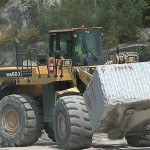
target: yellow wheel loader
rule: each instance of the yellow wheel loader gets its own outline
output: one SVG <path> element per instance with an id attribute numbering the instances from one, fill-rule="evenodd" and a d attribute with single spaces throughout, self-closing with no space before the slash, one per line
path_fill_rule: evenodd
<path id="1" fill-rule="evenodd" d="M 0 81 L 1 85 L 0 98 L 1 98 L 0 105 L 0 133 L 1 141 L 4 146 L 21 146 L 30 145 L 36 142 L 41 135 L 41 130 L 45 129 L 49 137 L 59 145 L 63 149 L 74 149 L 90 147 L 93 133 L 91 128 L 87 111 L 82 94 L 86 87 L 86 85 L 89 81 L 94 68 L 89 66 L 100 64 L 104 64 L 106 58 L 101 49 L 101 28 L 97 27 L 93 28 L 75 28 L 59 30 L 53 30 L 49 31 L 50 35 L 49 44 L 49 49 L 45 55 L 40 55 L 34 50 L 30 50 L 27 52 L 23 52 L 20 48 L 19 42 L 16 39 L 16 66 L 10 67 L 4 67 L 0 68 Z"/>
<path id="2" fill-rule="evenodd" d="M 41 135 L 41 130 L 45 129 L 49 137 L 63 149 L 81 149 L 91 147 L 93 132 L 90 123 L 87 109 L 84 102 L 83 94 L 90 80 L 97 65 L 105 64 L 108 59 L 102 49 L 101 31 L 101 27 L 94 27 L 92 28 L 75 28 L 49 31 L 50 36 L 49 41 L 49 49 L 45 55 L 39 55 L 36 51 L 32 50 L 25 53 L 19 50 L 20 46 L 16 42 L 16 66 L 10 67 L 4 67 L 0 68 L 0 131 L 1 143 L 5 146 L 23 146 L 30 145 L 36 142 Z M 32 59 L 34 59 L 34 65 Z"/>

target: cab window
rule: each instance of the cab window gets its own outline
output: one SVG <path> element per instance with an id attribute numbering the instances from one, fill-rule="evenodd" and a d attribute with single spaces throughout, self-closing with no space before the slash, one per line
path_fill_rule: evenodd
<path id="1" fill-rule="evenodd" d="M 65 57 L 66 58 L 72 57 L 71 56 L 71 35 L 69 33 L 65 33 L 61 34 L 60 32 L 60 45 L 61 55 Z"/>
<path id="2" fill-rule="evenodd" d="M 56 51 L 60 51 L 58 52 L 62 55 L 60 56 L 64 56 L 64 58 L 69 58 L 71 57 L 72 43 L 71 38 L 71 34 L 68 32 L 64 33 L 59 33 L 53 34 L 50 38 L 51 43 L 50 44 L 50 49 L 53 56 L 54 56 Z"/>

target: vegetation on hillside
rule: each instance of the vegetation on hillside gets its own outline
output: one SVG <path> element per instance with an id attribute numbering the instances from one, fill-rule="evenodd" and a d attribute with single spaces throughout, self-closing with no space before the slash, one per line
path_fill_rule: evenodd
<path id="1" fill-rule="evenodd" d="M 9 29 L 8 26 L 3 30 L 0 36 L 0 51 L 8 50 L 12 47 L 14 41 L 14 37 L 18 37 L 19 40 L 30 46 L 32 45 L 40 49 L 40 45 L 42 45 L 42 48 L 48 48 L 46 44 L 48 40 L 48 30 L 53 29 L 64 28 L 79 27 L 84 24 L 86 27 L 93 26 L 102 26 L 104 31 L 104 44 L 110 47 L 119 43 L 128 43 L 139 42 L 140 38 L 139 29 L 144 28 L 150 27 L 150 0 L 101 0 L 97 1 L 85 0 L 61 0 L 61 3 L 55 3 L 51 4 L 48 0 L 43 3 L 39 0 L 40 4 L 34 0 L 27 0 L 29 1 L 22 0 L 18 3 L 9 7 L 8 6 L 14 2 L 10 0 L 1 0 L 0 3 L 1 11 L 1 15 L 4 9 L 7 14 L 7 21 L 5 17 L 0 17 L 0 27 L 4 26 L 5 23 L 9 24 Z M 25 28 L 23 22 L 23 21 L 25 18 L 27 23 Z M 26 6 L 24 10 L 19 9 L 23 6 Z"/>

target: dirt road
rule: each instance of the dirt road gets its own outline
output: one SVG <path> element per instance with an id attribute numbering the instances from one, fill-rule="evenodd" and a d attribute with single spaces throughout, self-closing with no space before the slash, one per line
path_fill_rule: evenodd
<path id="1" fill-rule="evenodd" d="M 91 148 L 87 149 L 88 150 L 150 150 L 150 147 L 144 148 L 145 147 L 140 148 L 130 147 L 123 138 L 123 140 L 109 140 L 106 135 L 102 134 L 95 134 L 93 138 L 93 142 Z M 19 147 L 15 148 L 17 147 L 12 148 L 8 147 L 4 148 L 0 148 L 0 150 L 60 150 L 60 148 L 54 143 L 50 140 L 49 140 L 45 134 L 43 134 L 41 138 L 40 138 L 38 142 L 31 146 L 27 147 Z"/>

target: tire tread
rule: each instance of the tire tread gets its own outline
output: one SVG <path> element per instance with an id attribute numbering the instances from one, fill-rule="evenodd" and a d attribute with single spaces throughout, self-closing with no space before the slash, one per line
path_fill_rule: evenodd
<path id="1" fill-rule="evenodd" d="M 6 96 L 1 100 L 5 100 L 8 96 L 9 99 L 11 97 L 13 100 L 18 102 L 21 103 L 22 108 L 24 111 L 25 116 L 25 120 L 24 124 L 25 126 L 23 132 L 20 136 L 15 138 L 11 141 L 6 141 L 6 140 L 2 138 L 2 144 L 6 146 L 12 146 L 10 147 L 17 146 L 25 146 L 30 145 L 36 142 L 41 135 L 42 125 L 43 120 L 42 119 L 41 117 L 38 117 L 38 115 L 42 108 L 38 107 L 40 106 L 38 102 L 32 99 L 30 96 L 26 95 L 22 95 L 12 94 L 13 95 Z"/>
<path id="2" fill-rule="evenodd" d="M 70 96 L 66 96 L 59 98 L 56 105 L 60 103 L 67 109 L 68 113 L 68 117 L 70 121 L 70 127 L 68 128 L 71 128 L 70 134 L 69 138 L 70 137 L 65 144 L 61 145 L 60 143 L 62 142 L 58 142 L 57 141 L 58 139 L 55 140 L 61 148 L 68 150 L 75 149 L 81 149 L 90 147 L 92 142 L 92 138 L 93 134 L 89 119 L 88 114 L 88 112 L 84 103 L 84 100 L 82 96 L 76 95 L 72 95 Z M 55 136 L 56 138 L 58 137 L 56 136 Z"/>

